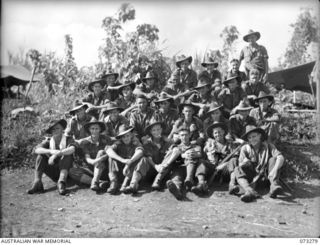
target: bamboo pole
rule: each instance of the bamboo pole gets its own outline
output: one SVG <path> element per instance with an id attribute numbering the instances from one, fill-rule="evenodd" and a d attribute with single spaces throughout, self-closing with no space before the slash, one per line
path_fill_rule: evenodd
<path id="1" fill-rule="evenodd" d="M 28 88 L 25 95 L 26 100 L 27 100 L 27 96 L 31 88 L 31 87 L 35 73 L 35 71 L 37 67 L 37 65 L 34 65 L 33 69 L 32 70 L 31 78 L 29 83 Z"/>

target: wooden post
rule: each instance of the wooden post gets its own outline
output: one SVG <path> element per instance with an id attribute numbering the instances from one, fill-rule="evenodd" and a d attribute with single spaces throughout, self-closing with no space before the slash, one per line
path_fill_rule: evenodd
<path id="1" fill-rule="evenodd" d="M 27 96 L 30 90 L 33 80 L 35 73 L 36 67 L 38 66 L 34 65 L 32 72 L 30 81 L 25 95 L 26 99 L 27 97 Z"/>

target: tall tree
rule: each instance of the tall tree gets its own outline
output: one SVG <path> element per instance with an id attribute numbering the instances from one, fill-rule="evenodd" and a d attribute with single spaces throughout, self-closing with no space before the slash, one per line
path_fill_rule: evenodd
<path id="1" fill-rule="evenodd" d="M 308 47 L 312 42 L 316 42 L 318 39 L 317 27 L 317 23 L 316 19 L 312 14 L 311 9 L 302 9 L 295 23 L 291 24 L 290 26 L 293 30 L 292 36 L 284 55 L 284 61 L 283 67 L 290 67 L 303 64 L 310 61 L 311 58 L 307 51 Z"/>
<path id="2" fill-rule="evenodd" d="M 234 56 L 235 52 L 235 48 L 234 46 L 235 42 L 238 38 L 240 34 L 236 26 L 230 25 L 232 26 L 226 26 L 222 31 L 220 35 L 223 41 L 223 48 L 221 53 L 222 55 L 222 60 L 221 69 L 222 73 L 226 73 L 228 68 L 228 65 L 230 57 Z"/>

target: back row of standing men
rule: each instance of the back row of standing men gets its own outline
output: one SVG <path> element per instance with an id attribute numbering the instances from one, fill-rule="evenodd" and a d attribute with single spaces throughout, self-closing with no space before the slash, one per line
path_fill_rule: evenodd
<path id="1" fill-rule="evenodd" d="M 217 69 L 218 63 L 211 59 L 205 60 L 201 65 L 206 69 L 198 74 L 188 67 L 192 61 L 192 57 L 181 56 L 176 62 L 177 68 L 172 74 L 166 86 L 159 91 L 155 91 L 156 79 L 152 71 L 148 72 L 140 84 L 128 79 L 118 82 L 119 74 L 111 72 L 88 84 L 88 90 L 92 92 L 81 101 L 77 101 L 69 113 L 72 117 L 68 123 L 63 119 L 50 122 L 46 132 L 53 135 L 37 146 L 35 152 L 38 156 L 36 161 L 35 180 L 28 193 L 32 194 L 44 191 L 41 179 L 43 172 L 57 182 L 59 194 L 66 194 L 66 179 L 68 175 L 79 183 L 90 185 L 91 190 L 98 191 L 108 187 L 107 192 L 113 195 L 119 191 L 126 193 L 137 193 L 142 178 L 152 180 L 152 188 L 156 190 L 160 189 L 165 178 L 169 191 L 180 201 L 184 196 L 183 189 L 194 192 L 199 195 L 208 193 L 208 184 L 220 169 L 230 178 L 229 189 L 230 194 L 238 194 L 241 186 L 244 191 L 241 200 L 250 201 L 259 196 L 253 186 L 260 177 L 270 179 L 270 195 L 275 198 L 281 190 L 279 182 L 279 173 L 284 161 L 282 154 L 273 146 L 279 139 L 279 114 L 272 107 L 274 99 L 264 82 L 267 77 L 268 66 L 266 49 L 255 41 L 260 38 L 260 32 L 251 32 L 243 38 L 250 44 L 241 51 L 240 60 L 231 60 L 231 68 L 222 83 L 220 73 Z M 239 71 L 241 59 L 245 60 L 246 73 Z"/>

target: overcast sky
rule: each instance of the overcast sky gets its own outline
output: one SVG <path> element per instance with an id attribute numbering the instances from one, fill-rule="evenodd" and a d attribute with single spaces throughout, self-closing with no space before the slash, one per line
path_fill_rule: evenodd
<path id="1" fill-rule="evenodd" d="M 266 47 L 269 53 L 269 61 L 271 66 L 276 66 L 278 58 L 283 54 L 292 34 L 292 29 L 288 26 L 295 21 L 302 7 L 312 7 L 318 17 L 318 0 L 290 1 L 239 1 L 124 1 L 132 4 L 136 11 L 136 19 L 125 28 L 132 31 L 138 24 L 147 23 L 156 25 L 159 29 L 160 43 L 166 39 L 166 43 L 160 45 L 164 50 L 164 55 L 171 56 L 178 52 L 193 56 L 196 52 L 203 53 L 207 47 L 211 49 L 222 49 L 222 42 L 219 36 L 224 27 L 230 25 L 236 25 L 241 35 L 237 48 L 239 52 L 246 43 L 242 40 L 242 36 L 247 33 L 249 29 L 260 31 L 262 37 L 258 42 Z M 32 1 L 2 0 L 1 52 L 2 64 L 7 64 L 7 51 L 16 52 L 20 49 L 28 50 L 32 48 L 37 49 L 41 52 L 48 51 L 53 51 L 62 56 L 64 52 L 64 34 L 70 34 L 73 38 L 75 62 L 80 66 L 89 66 L 98 62 L 98 48 L 104 36 L 104 32 L 101 27 L 102 20 L 106 17 L 114 15 L 123 2 L 105 1 Z"/>

